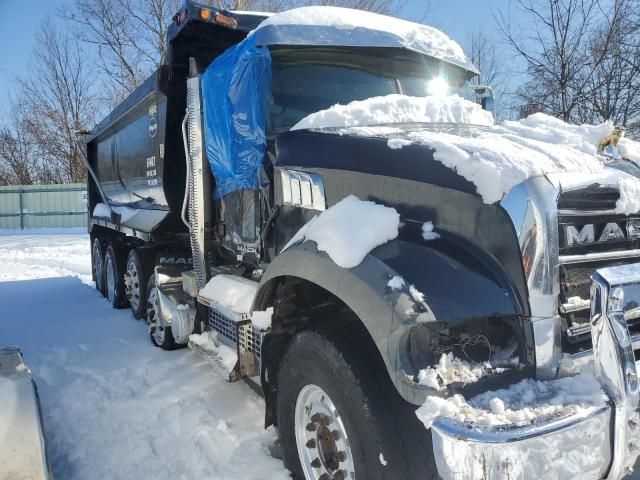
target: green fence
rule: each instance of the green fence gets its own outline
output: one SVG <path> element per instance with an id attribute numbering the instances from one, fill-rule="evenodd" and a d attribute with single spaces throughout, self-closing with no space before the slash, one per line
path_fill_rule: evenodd
<path id="1" fill-rule="evenodd" d="M 81 227 L 87 225 L 87 197 L 85 184 L 65 184 L 63 185 L 42 185 L 12 186 L 0 187 L 0 229 L 18 229 L 62 227 Z"/>

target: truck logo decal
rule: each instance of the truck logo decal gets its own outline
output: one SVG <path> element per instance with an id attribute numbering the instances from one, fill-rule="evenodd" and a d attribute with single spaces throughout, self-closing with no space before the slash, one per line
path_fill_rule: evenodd
<path id="1" fill-rule="evenodd" d="M 585 224 L 579 226 L 568 224 L 563 225 L 564 229 L 564 247 L 569 247 L 622 240 L 639 238 L 639 232 L 635 228 L 638 224 L 639 219 L 631 219 L 627 221 L 601 223 L 599 224 L 595 223 Z"/>

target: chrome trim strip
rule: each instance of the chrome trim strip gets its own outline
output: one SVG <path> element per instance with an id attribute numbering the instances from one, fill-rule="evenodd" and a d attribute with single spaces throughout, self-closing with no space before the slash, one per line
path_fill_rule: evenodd
<path id="1" fill-rule="evenodd" d="M 640 261 L 640 249 L 635 249 L 633 250 L 604 252 L 580 255 L 561 255 L 559 258 L 559 264 L 568 264 L 585 263 L 597 261 L 623 259 L 627 259 L 637 257 Z"/>

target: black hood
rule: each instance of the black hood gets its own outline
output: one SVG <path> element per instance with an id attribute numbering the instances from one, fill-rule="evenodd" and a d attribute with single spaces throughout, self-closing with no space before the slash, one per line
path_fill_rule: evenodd
<path id="1" fill-rule="evenodd" d="M 347 135 L 337 131 L 302 130 L 288 132 L 277 137 L 275 167 L 319 174 L 323 181 L 327 204 L 331 206 L 352 194 L 363 200 L 369 200 L 395 208 L 405 223 L 399 239 L 425 245 L 419 230 L 423 222 L 432 221 L 439 232 L 450 236 L 447 242 L 432 243 L 430 247 L 446 249 L 441 254 L 455 256 L 451 249 L 457 248 L 462 251 L 477 251 L 477 258 L 484 258 L 490 262 L 497 260 L 519 290 L 522 303 L 527 304 L 519 243 L 515 229 L 507 212 L 498 204 L 486 205 L 473 184 L 434 158 L 434 149 L 419 143 L 408 144 L 398 149 L 390 148 L 389 140 L 407 137 L 409 133 L 419 127 L 407 126 L 404 130 L 395 129 L 391 135 L 378 134 L 379 129 L 373 130 L 374 135 L 362 136 L 363 129 L 358 129 L 358 135 Z M 293 235 L 307 220 L 304 209 L 282 208 L 279 218 L 280 225 L 291 225 Z M 438 130 L 463 135 L 471 135 L 479 129 L 473 127 L 437 126 Z M 409 230 L 411 225 L 416 225 L 419 233 L 405 237 L 402 233 Z M 290 237 L 285 235 L 278 243 L 285 244 Z M 318 213 L 312 211 L 306 215 L 311 216 Z"/>
<path id="2" fill-rule="evenodd" d="M 291 131 L 279 136 L 276 143 L 277 159 L 277 166 L 288 168 L 317 168 L 350 171 L 422 182 L 478 196 L 475 185 L 458 174 L 453 170 L 434 158 L 434 149 L 426 145 L 415 142 L 396 149 L 389 147 L 389 141 L 396 139 L 408 139 L 411 132 L 428 127 L 407 125 L 400 128 L 394 125 L 392 133 L 386 134 L 382 128 L 366 129 L 358 129 L 356 134 L 347 134 L 345 129 L 305 130 Z M 464 136 L 471 136 L 483 127 L 443 125 L 429 127 L 429 130 Z M 373 132 L 366 137 L 362 132 Z"/>

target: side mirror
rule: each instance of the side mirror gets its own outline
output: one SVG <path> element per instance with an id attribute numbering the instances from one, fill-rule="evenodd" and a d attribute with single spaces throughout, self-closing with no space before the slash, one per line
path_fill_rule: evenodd
<path id="1" fill-rule="evenodd" d="M 480 96 L 480 103 L 483 109 L 492 113 L 495 119 L 496 113 L 496 107 L 495 96 L 493 90 L 490 86 L 484 85 L 472 85 L 471 87 L 476 95 Z"/>
<path id="2" fill-rule="evenodd" d="M 489 97 L 483 97 L 481 101 L 481 105 L 484 110 L 491 112 L 495 119 L 496 113 L 496 104 L 495 99 L 491 96 L 487 96 Z"/>

